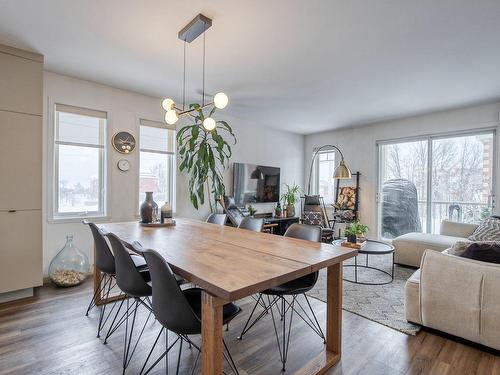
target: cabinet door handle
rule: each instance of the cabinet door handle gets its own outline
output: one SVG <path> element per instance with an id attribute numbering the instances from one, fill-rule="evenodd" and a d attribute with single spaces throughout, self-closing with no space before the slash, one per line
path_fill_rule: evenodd
<path id="1" fill-rule="evenodd" d="M 8 210 L 8 213 L 14 213 L 18 211 L 14 209 L 13 209 L 12 210 Z"/>

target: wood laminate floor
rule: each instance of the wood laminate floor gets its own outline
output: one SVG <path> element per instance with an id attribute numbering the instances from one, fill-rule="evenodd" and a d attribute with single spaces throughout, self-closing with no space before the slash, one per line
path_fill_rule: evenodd
<path id="1" fill-rule="evenodd" d="M 7 304 L 0 307 L 0 374 L 121 374 L 123 330 L 117 331 L 106 346 L 95 335 L 98 313 L 95 308 L 88 317 L 83 316 L 91 295 L 91 284 L 90 279 L 81 286 L 70 289 L 61 289 L 48 285 L 37 289 L 35 300 Z M 414 337 L 406 335 L 348 312 L 344 312 L 343 325 L 343 354 L 341 362 L 327 374 L 500 374 L 500 357 L 432 333 L 423 331 Z M 258 374 L 263 375 L 282 374 L 271 318 L 267 315 L 240 342 L 237 337 L 253 305 L 253 300 L 249 298 L 238 302 L 245 311 L 231 323 L 229 332 L 224 333 L 225 339 L 242 374 Z M 294 319 L 286 374 L 293 374 L 322 349 L 323 342 L 300 319 Z M 149 349 L 160 328 L 159 323 L 150 323 L 126 374 L 138 374 Z M 181 373 L 189 373 L 197 352 L 183 349 Z M 319 301 L 312 300 L 320 321 L 324 321 L 325 304 Z M 152 373 L 165 374 L 165 363 L 163 360 Z M 177 350 L 170 357 L 170 372 L 175 370 Z M 141 319 L 146 317 L 143 311 Z"/>

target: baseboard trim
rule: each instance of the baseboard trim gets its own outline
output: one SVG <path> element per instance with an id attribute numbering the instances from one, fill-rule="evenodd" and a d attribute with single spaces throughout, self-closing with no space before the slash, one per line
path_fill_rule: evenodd
<path id="1" fill-rule="evenodd" d="M 0 304 L 26 298 L 31 298 L 34 296 L 34 292 L 33 288 L 25 288 L 27 289 L 23 289 L 15 291 L 3 293 L 0 294 Z"/>

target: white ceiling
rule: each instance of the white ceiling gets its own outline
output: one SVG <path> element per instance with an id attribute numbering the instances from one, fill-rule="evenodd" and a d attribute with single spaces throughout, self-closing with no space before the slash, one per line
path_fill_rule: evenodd
<path id="1" fill-rule="evenodd" d="M 207 33 L 207 92 L 224 91 L 230 96 L 230 104 L 227 109 L 232 115 L 252 123 L 305 134 L 381 120 L 500 99 L 500 0 L 494 0 L 209 0 L 204 1 L 168 0 L 0 0 L 0 42 L 44 54 L 48 70 L 156 96 L 171 96 L 178 100 L 181 96 L 183 43 L 177 39 L 177 32 L 200 11 L 213 19 L 213 26 Z M 191 100 L 197 99 L 196 93 L 201 87 L 201 39 L 188 45 L 188 93 Z"/>

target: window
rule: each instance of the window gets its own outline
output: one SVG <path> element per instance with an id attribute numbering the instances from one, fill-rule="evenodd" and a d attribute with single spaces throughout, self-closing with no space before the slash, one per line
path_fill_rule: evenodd
<path id="1" fill-rule="evenodd" d="M 324 198 L 325 203 L 329 204 L 334 203 L 335 199 L 335 185 L 333 177 L 336 165 L 335 164 L 335 151 L 327 151 L 325 152 L 319 152 L 316 163 L 316 181 L 317 193 Z"/>
<path id="2" fill-rule="evenodd" d="M 158 122 L 140 119 L 140 157 L 139 180 L 139 207 L 145 198 L 145 192 L 153 192 L 155 201 L 160 208 L 167 201 L 171 202 L 173 210 L 175 207 L 175 201 L 174 197 L 175 191 L 175 132 L 174 128 L 168 128 L 165 124 Z"/>
<path id="3" fill-rule="evenodd" d="M 106 205 L 105 196 L 106 167 L 105 162 L 106 127 L 107 117 L 105 112 L 91 110 L 64 105 L 56 104 L 55 109 L 54 174 L 54 181 L 53 218 L 60 218 L 90 216 L 105 216 L 105 209 Z"/>
<path id="4" fill-rule="evenodd" d="M 440 222 L 445 219 L 468 223 L 477 223 L 491 214 L 492 202 L 495 146 L 494 131 L 485 132 L 427 137 L 413 141 L 393 143 L 384 143 L 379 145 L 379 231 L 382 238 L 392 238 L 405 233 L 416 231 L 439 234 Z"/>

